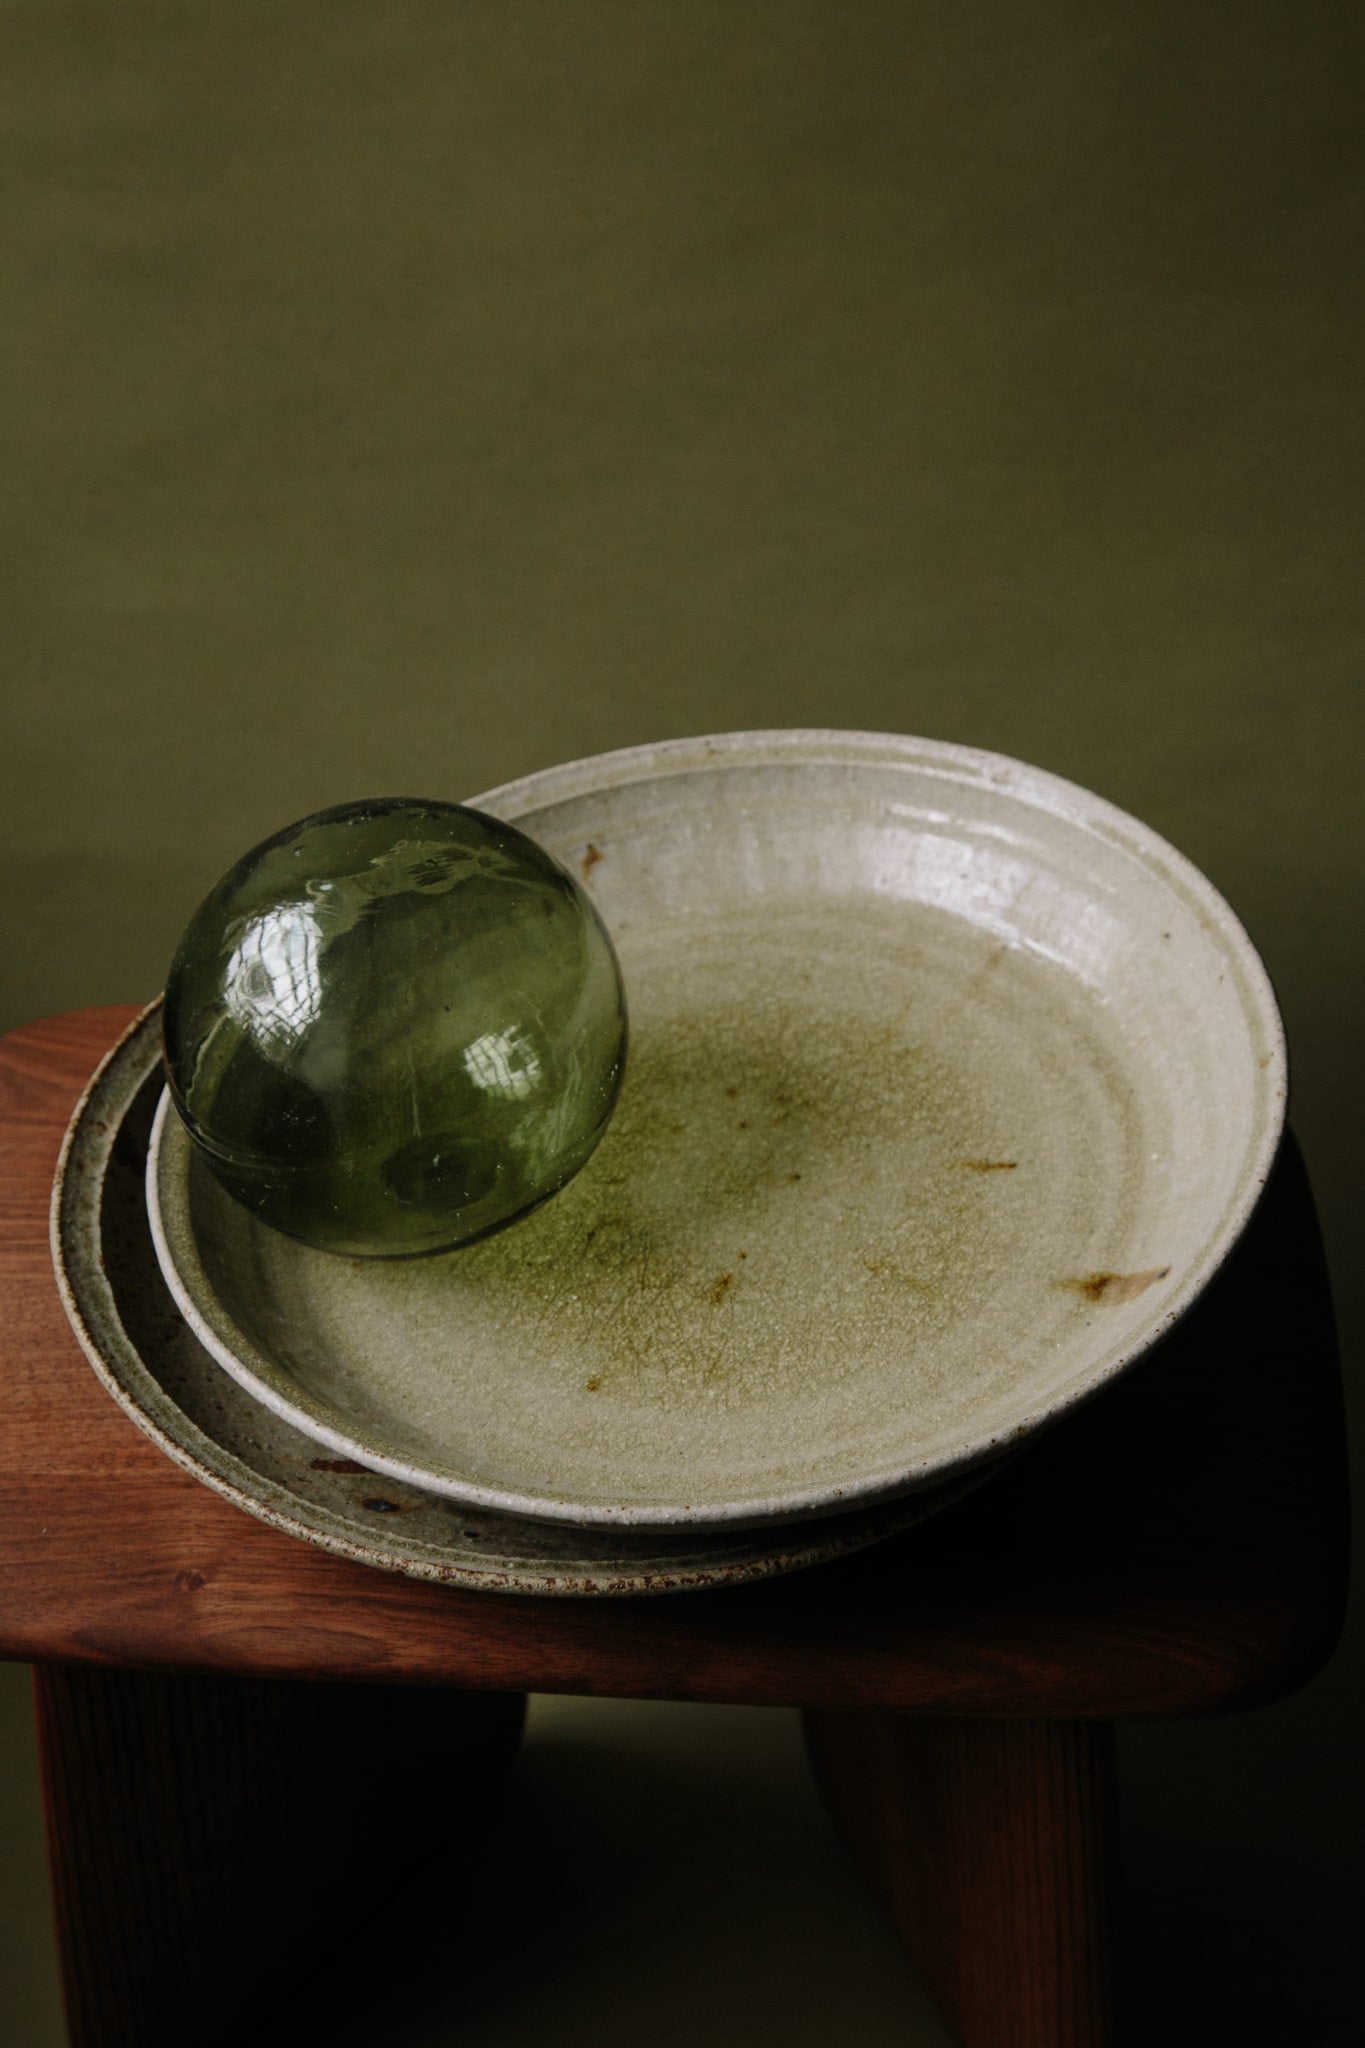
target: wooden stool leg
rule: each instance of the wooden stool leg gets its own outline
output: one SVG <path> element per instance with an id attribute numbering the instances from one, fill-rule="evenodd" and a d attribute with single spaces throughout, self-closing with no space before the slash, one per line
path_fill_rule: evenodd
<path id="1" fill-rule="evenodd" d="M 48 1666 L 35 1670 L 35 1702 L 56 1921 L 71 2048 L 206 2048 L 250 2037 L 271 1996 L 377 1907 L 425 1856 L 449 1849 L 476 1826 L 515 1754 L 524 1714 L 524 1697 Z"/>
<path id="2" fill-rule="evenodd" d="M 858 1864 L 883 1903 L 962 2048 L 1106 2048 L 1114 2041 L 1108 1966 L 1114 1792 L 1114 1729 L 1102 1723 L 944 1719 L 854 1710 L 806 1713 L 807 1743 L 817 1783 Z"/>

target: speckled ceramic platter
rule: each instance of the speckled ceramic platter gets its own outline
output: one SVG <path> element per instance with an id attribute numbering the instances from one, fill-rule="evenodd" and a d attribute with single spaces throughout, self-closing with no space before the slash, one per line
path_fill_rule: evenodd
<path id="1" fill-rule="evenodd" d="M 148 1199 L 167 1282 L 203 1344 L 266 1408 L 336 1453 L 472 1506 L 582 1526 L 731 1527 L 838 1512 L 959 1476 L 1065 1411 L 1140 1356 L 1196 1298 L 1246 1222 L 1277 1148 L 1286 1088 L 1282 1032 L 1268 980 L 1241 926 L 1208 881 L 1152 831 L 1086 791 L 1007 759 L 936 743 L 875 735 L 782 732 L 669 743 L 564 766 L 474 800 L 528 830 L 587 881 L 618 944 L 632 1011 L 630 1070 L 613 1126 L 579 1179 L 531 1218 L 480 1245 L 424 1261 L 374 1263 L 314 1253 L 263 1229 L 204 1174 L 174 1113 L 157 1123 Z"/>
<path id="2" fill-rule="evenodd" d="M 127 1035 L 95 1077 L 73 1120 L 53 1192 L 53 1249 L 59 1284 L 76 1334 L 109 1393 L 175 1462 L 256 1517 L 326 1550 L 387 1570 L 476 1589 L 542 1595 L 637 1595 L 690 1590 L 788 1572 L 862 1549 L 934 1512 L 966 1490 L 971 1480 L 878 1508 L 856 1510 L 827 1521 L 749 1531 L 577 1529 L 562 1524 L 527 1521 L 438 1497 L 334 1455 L 275 1415 L 221 1369 L 189 1330 L 164 1285 L 150 1237 L 144 1195 L 147 1142 L 161 1085 L 159 1016 L 154 1008 Z"/>

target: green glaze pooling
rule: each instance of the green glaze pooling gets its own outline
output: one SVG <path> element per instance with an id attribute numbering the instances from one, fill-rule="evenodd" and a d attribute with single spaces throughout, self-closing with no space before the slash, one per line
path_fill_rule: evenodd
<path id="1" fill-rule="evenodd" d="M 455 804 L 391 799 L 341 806 L 292 826 L 247 854 L 208 897 L 188 926 L 169 974 L 164 1021 L 167 1072 L 178 1109 L 217 1181 L 269 1225 L 318 1248 L 368 1257 L 425 1253 L 478 1239 L 526 1212 L 566 1183 L 590 1155 L 609 1119 L 623 1070 L 626 1010 L 615 956 L 601 919 L 571 875 L 516 828 Z"/>
<path id="2" fill-rule="evenodd" d="M 998 1334 L 1002 1289 L 1035 1321 L 1063 1245 L 1126 1243 L 1140 1170 L 1127 1098 L 1108 1048 L 1055 975 L 1027 956 L 989 972 L 990 944 L 963 922 L 927 911 L 886 911 L 863 918 L 854 944 L 831 915 L 789 913 L 779 938 L 745 913 L 700 939 L 637 948 L 631 958 L 641 1009 L 630 1081 L 602 1150 L 574 1189 L 521 1232 L 425 1270 L 383 1275 L 378 1287 L 397 1310 L 482 1328 L 551 1375 L 564 1359 L 563 1394 L 595 1393 L 616 1429 L 670 1418 L 644 1452 L 666 1458 L 669 1427 L 721 1454 L 736 1419 L 758 1418 L 771 1454 L 795 1409 L 827 1416 L 828 1450 L 837 1455 L 845 1399 L 863 1430 L 867 1392 L 929 1418 L 963 1381 L 964 1339 L 978 1347 L 970 1382 L 1014 1364 Z M 987 1153 L 1020 1161 L 1011 1176 L 981 1176 L 968 1164 Z M 1057 1136 L 1086 1104 L 1086 1149 Z M 1065 1125 L 1052 1112 L 1063 1094 L 1070 1104 Z M 1076 1305 L 1062 1298 L 1054 1312 L 1065 1323 Z M 580 1435 L 603 1424 L 584 1412 Z"/>

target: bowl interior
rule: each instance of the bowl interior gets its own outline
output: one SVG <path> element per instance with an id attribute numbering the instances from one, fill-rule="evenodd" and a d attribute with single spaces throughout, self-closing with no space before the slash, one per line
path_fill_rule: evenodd
<path id="1" fill-rule="evenodd" d="M 1283 1041 L 1265 975 L 1234 917 L 1208 883 L 1156 836 L 1084 791 L 996 757 L 907 740 L 784 733 L 675 744 L 571 765 L 477 801 L 518 821 L 588 883 L 619 948 L 632 1014 L 629 1073 L 613 1126 L 580 1177 L 540 1211 L 500 1236 L 440 1258 L 379 1264 L 319 1254 L 261 1228 L 204 1174 L 174 1116 L 163 1118 L 150 1166 L 153 1219 L 172 1288 L 216 1356 L 282 1414 L 328 1444 L 419 1483 L 512 1512 L 586 1521 L 723 1522 L 826 1512 L 935 1479 L 989 1455 L 1090 1392 L 1146 1346 L 1196 1296 L 1244 1223 L 1274 1154 L 1284 1099 Z"/>

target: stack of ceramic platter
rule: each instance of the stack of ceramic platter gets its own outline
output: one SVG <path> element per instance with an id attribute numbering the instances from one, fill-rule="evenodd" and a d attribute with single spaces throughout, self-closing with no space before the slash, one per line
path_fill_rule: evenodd
<path id="1" fill-rule="evenodd" d="M 1086 791 L 1002 757 L 904 737 L 796 731 L 672 742 L 562 766 L 471 801 L 522 826 L 585 881 L 616 941 L 630 1000 L 631 1060 L 618 1111 L 595 1156 L 555 1199 L 501 1235 L 436 1258 L 371 1262 L 317 1252 L 264 1228 L 208 1176 L 163 1094 L 156 1006 L 116 1046 L 76 1111 L 53 1194 L 54 1254 L 69 1316 L 103 1383 L 170 1456 L 250 1512 L 328 1550 L 415 1576 L 514 1593 L 600 1595 L 682 1590 L 790 1570 L 869 1545 L 952 1501 L 1005 1453 L 1129 1366 L 1192 1304 L 1241 1232 L 1275 1157 L 1286 1089 L 1282 1030 L 1266 975 L 1240 924 L 1209 882 L 1152 831 Z"/>

